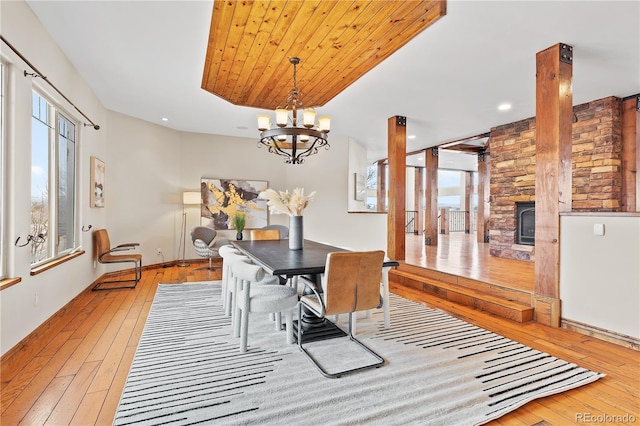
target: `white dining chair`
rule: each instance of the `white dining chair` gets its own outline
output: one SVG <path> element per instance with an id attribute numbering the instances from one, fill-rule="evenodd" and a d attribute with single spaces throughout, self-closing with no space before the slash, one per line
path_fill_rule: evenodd
<path id="1" fill-rule="evenodd" d="M 235 315 L 234 330 L 236 337 L 240 337 L 240 352 L 245 353 L 247 349 L 249 318 L 249 313 L 259 312 L 264 313 L 274 313 L 276 317 L 276 329 L 280 331 L 281 313 L 285 312 L 285 320 L 286 340 L 288 344 L 293 344 L 293 314 L 298 302 L 298 296 L 296 290 L 288 286 L 282 285 L 255 285 L 264 278 L 265 272 L 260 266 L 239 261 L 235 261 L 231 267 L 236 281 L 237 300 L 236 304 L 239 315 Z"/>
<path id="2" fill-rule="evenodd" d="M 223 307 L 226 313 L 227 304 L 228 285 L 231 272 L 230 267 L 232 260 L 232 256 L 239 256 L 240 252 L 230 245 L 225 245 L 219 248 L 218 253 L 223 259 L 222 267 L 221 300 Z"/>

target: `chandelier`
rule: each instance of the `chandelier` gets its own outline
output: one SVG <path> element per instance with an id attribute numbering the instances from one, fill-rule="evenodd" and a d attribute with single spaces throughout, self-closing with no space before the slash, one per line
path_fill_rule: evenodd
<path id="1" fill-rule="evenodd" d="M 275 110 L 276 126 L 272 128 L 270 116 L 266 114 L 258 115 L 258 128 L 261 132 L 258 146 L 267 146 L 269 152 L 282 156 L 286 164 L 302 164 L 309 155 L 316 154 L 321 147 L 330 148 L 326 137 L 330 130 L 330 117 L 319 117 L 317 127 L 315 121 L 316 111 L 312 108 L 304 109 L 300 98 L 301 94 L 297 88 L 296 71 L 296 66 L 300 63 L 300 59 L 292 56 L 289 60 L 293 67 L 293 87 L 288 95 L 284 108 L 279 107 Z M 302 110 L 302 121 L 300 124 L 298 114 Z"/>

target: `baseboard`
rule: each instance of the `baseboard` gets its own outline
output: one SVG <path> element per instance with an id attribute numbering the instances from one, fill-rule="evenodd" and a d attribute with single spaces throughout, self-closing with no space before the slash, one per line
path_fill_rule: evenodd
<path id="1" fill-rule="evenodd" d="M 597 338 L 601 340 L 638 351 L 640 351 L 640 339 L 604 329 L 572 320 L 562 319 L 561 322 L 561 327 L 566 329 Z"/>

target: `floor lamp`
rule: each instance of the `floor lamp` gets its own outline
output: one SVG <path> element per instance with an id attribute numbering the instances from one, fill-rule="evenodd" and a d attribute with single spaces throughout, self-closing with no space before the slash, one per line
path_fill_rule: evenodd
<path id="1" fill-rule="evenodd" d="M 190 264 L 185 262 L 186 240 L 186 233 L 187 225 L 186 212 L 185 205 L 200 205 L 201 201 L 201 196 L 200 192 L 183 192 L 183 216 L 181 234 L 181 241 L 180 260 L 177 266 L 182 267 L 186 267 Z"/>

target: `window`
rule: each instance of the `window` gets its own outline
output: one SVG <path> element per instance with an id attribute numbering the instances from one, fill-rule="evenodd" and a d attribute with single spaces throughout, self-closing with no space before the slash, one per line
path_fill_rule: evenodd
<path id="1" fill-rule="evenodd" d="M 57 108 L 40 94 L 34 91 L 32 97 L 32 158 L 31 181 L 31 234 L 34 238 L 31 247 L 31 265 L 37 265 L 66 254 L 76 246 L 76 127 L 76 123 L 67 117 Z"/>
<path id="2" fill-rule="evenodd" d="M 5 278 L 6 265 L 5 264 L 7 256 L 5 254 L 6 245 L 5 236 L 5 214 L 6 210 L 5 205 L 5 184 L 6 178 L 5 174 L 7 169 L 5 161 L 6 155 L 6 140 L 5 133 L 6 121 L 5 117 L 6 105 L 6 67 L 4 63 L 0 62 L 0 279 Z"/>

